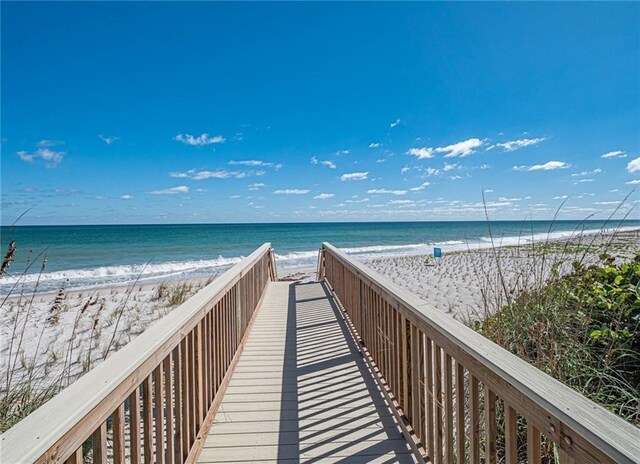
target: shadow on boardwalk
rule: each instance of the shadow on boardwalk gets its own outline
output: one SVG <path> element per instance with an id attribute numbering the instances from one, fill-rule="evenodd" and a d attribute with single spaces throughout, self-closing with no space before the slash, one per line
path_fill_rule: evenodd
<path id="1" fill-rule="evenodd" d="M 291 283 L 277 282 L 270 285 L 246 346 L 198 462 L 303 462 L 307 463 L 326 462 L 414 462 L 412 454 L 347 328 L 346 324 L 327 287 L 320 283 Z"/>

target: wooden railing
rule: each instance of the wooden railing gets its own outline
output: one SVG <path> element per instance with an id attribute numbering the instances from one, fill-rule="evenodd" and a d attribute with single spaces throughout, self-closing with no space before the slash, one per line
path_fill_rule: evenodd
<path id="1" fill-rule="evenodd" d="M 199 453 L 211 422 L 242 349 L 253 316 L 269 280 L 274 278 L 275 265 L 271 248 L 267 243 L 159 321 L 122 349 L 65 389 L 61 393 L 6 432 L 1 438 L 0 461 L 4 464 L 39 462 L 98 463 L 172 463 L 193 462 Z"/>
<path id="2" fill-rule="evenodd" d="M 355 335 L 363 346 L 365 357 L 375 371 L 403 426 L 404 431 L 419 459 L 438 463 L 494 463 L 499 458 L 509 464 L 523 461 L 541 463 L 541 441 L 550 445 L 560 463 L 603 462 L 640 463 L 640 430 L 406 291 L 329 244 L 323 243 L 318 270 L 332 288 L 348 318 Z"/>

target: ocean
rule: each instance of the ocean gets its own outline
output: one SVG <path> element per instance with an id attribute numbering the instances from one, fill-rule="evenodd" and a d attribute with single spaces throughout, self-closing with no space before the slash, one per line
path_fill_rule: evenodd
<path id="1" fill-rule="evenodd" d="M 203 277 L 221 273 L 249 254 L 264 242 L 271 242 L 276 254 L 279 273 L 296 268 L 315 267 L 319 247 L 325 240 L 361 259 L 389 256 L 412 255 L 431 253 L 434 247 L 441 247 L 444 253 L 464 249 L 490 246 L 489 225 L 496 245 L 516 244 L 549 238 L 564 238 L 582 230 L 594 231 L 604 228 L 640 228 L 640 220 L 621 223 L 598 221 L 543 221 L 395 222 L 355 223 L 227 224 L 165 225 L 35 226 L 2 227 L 0 231 L 3 257 L 10 239 L 17 243 L 16 257 L 7 274 L 0 279 L 0 294 L 5 294 L 17 283 L 17 287 L 31 290 L 37 282 L 40 291 L 54 290 L 64 285 L 66 289 L 118 284 Z M 46 256 L 46 265 L 41 273 L 42 261 Z"/>

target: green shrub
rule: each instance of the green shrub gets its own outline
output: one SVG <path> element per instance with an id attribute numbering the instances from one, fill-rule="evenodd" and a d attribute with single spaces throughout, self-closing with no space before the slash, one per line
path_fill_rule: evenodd
<path id="1" fill-rule="evenodd" d="M 633 424 L 640 427 L 640 252 L 632 260 L 618 265 L 610 255 L 600 255 L 600 264 L 586 266 L 577 262 L 573 264 L 573 272 L 562 277 L 555 269 L 552 278 L 545 286 L 521 293 L 507 306 L 482 322 L 476 323 L 476 329 L 490 339 Z"/>

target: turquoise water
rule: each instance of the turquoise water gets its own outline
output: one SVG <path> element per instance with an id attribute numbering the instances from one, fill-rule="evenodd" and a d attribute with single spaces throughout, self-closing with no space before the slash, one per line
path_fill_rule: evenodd
<path id="1" fill-rule="evenodd" d="M 20 281 L 32 286 L 37 279 L 43 258 L 33 259 L 40 253 L 47 252 L 45 272 L 39 277 L 41 289 L 56 289 L 64 283 L 68 288 L 131 282 L 140 276 L 141 281 L 206 276 L 224 271 L 266 241 L 271 242 L 277 255 L 278 270 L 282 270 L 315 265 L 321 241 L 327 241 L 363 259 L 387 256 L 429 253 L 435 245 L 442 247 L 444 252 L 489 245 L 489 224 L 484 221 L 464 222 L 322 223 L 270 224 L 138 225 L 90 226 L 25 226 L 1 229 L 3 255 L 10 240 L 16 240 L 18 250 L 8 275 L 0 279 L 0 290 L 4 292 L 17 280 L 30 261 L 34 262 Z M 496 242 L 506 244 L 543 239 L 549 235 L 560 238 L 584 229 L 614 228 L 620 224 L 600 221 L 532 221 L 501 221 L 490 223 Z M 625 221 L 621 227 L 640 227 L 640 221 Z"/>

